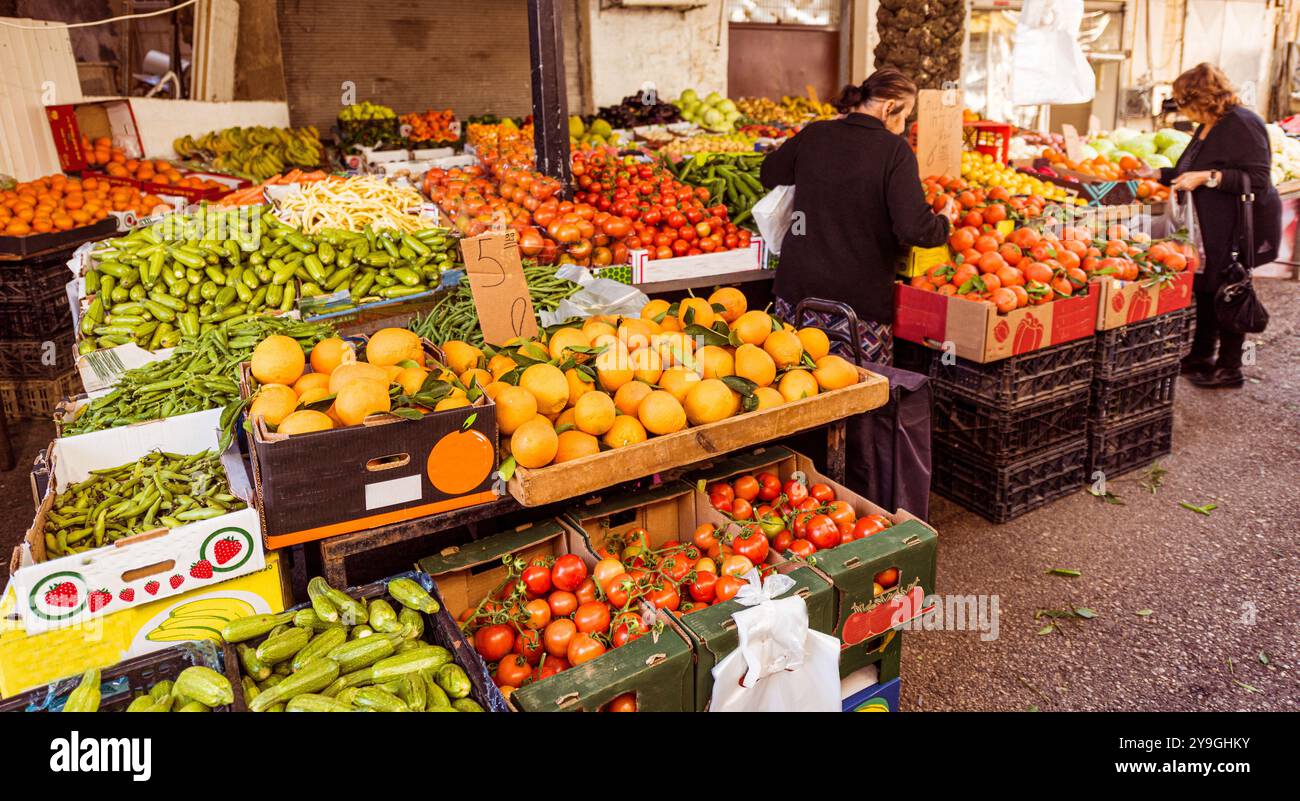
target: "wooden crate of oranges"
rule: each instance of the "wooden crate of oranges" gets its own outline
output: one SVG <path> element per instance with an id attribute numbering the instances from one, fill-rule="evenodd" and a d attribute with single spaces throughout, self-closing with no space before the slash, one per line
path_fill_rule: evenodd
<path id="1" fill-rule="evenodd" d="M 523 505 L 536 506 L 596 491 L 619 482 L 689 465 L 716 455 L 803 431 L 879 407 L 887 401 L 888 381 L 830 353 L 826 335 L 817 329 L 794 330 L 760 310 L 748 310 L 743 293 L 725 286 L 706 298 L 690 297 L 677 303 L 651 300 L 637 317 L 596 317 L 485 353 L 463 342 L 442 343 L 447 363 L 465 381 L 470 372 L 496 405 L 503 452 L 512 495 Z"/>

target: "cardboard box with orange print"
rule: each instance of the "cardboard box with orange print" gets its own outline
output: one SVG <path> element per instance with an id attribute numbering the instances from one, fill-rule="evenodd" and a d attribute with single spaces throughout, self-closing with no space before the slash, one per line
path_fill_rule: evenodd
<path id="1" fill-rule="evenodd" d="M 285 588 L 282 582 L 278 555 L 270 553 L 262 570 L 88 620 L 78 625 L 36 633 L 27 633 L 16 613 L 16 595 L 11 583 L 0 600 L 0 697 L 7 697 L 95 667 L 104 667 L 186 641 L 211 640 L 220 644 L 220 630 L 229 620 L 254 614 L 279 612 L 286 608 Z"/>
<path id="2" fill-rule="evenodd" d="M 1190 272 L 1183 272 L 1161 279 L 1148 279 L 1133 281 L 1124 281 L 1108 276 L 1104 276 L 1091 282 L 1091 291 L 1098 296 L 1096 330 L 1109 330 L 1188 307 L 1192 301 L 1192 290 L 1194 275 Z"/>
<path id="3" fill-rule="evenodd" d="M 426 413 L 414 420 L 387 414 L 372 415 L 359 425 L 287 436 L 273 432 L 261 418 L 251 421 L 250 445 L 258 509 L 268 548 L 280 548 L 496 500 L 493 485 L 498 460 L 496 410 L 488 396 L 482 394 L 472 405 Z M 246 363 L 241 392 L 247 399 L 257 388 Z M 426 341 L 426 364 L 442 363 L 441 353 Z"/>
<path id="4" fill-rule="evenodd" d="M 956 356 L 978 363 L 986 363 L 1093 335 L 1096 329 L 1098 293 L 1092 292 L 1021 308 L 1002 315 L 992 303 L 968 300 L 919 289 L 900 283 L 895 285 L 895 307 L 894 336 L 941 350 L 951 346 Z"/>

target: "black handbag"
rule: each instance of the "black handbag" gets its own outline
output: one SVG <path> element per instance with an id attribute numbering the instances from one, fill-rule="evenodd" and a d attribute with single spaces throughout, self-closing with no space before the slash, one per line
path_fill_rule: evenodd
<path id="1" fill-rule="evenodd" d="M 1269 320 L 1269 314 L 1257 296 L 1251 278 L 1251 272 L 1255 265 L 1255 249 L 1253 215 L 1254 196 L 1248 175 L 1243 175 L 1242 202 L 1240 219 L 1243 225 L 1245 251 L 1244 256 L 1234 243 L 1231 262 L 1224 270 L 1222 282 L 1215 295 L 1214 302 L 1215 315 L 1221 329 L 1242 334 L 1264 332 Z"/>

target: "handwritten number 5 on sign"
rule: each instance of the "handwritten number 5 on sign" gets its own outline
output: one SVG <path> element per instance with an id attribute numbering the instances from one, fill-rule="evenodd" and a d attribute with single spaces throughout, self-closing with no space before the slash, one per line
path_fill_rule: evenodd
<path id="1" fill-rule="evenodd" d="M 524 274 L 515 230 L 502 233 L 490 233 L 462 240 L 461 249 L 484 339 L 488 344 L 499 346 L 516 337 L 530 338 L 536 336 L 539 330 L 528 287 Z"/>

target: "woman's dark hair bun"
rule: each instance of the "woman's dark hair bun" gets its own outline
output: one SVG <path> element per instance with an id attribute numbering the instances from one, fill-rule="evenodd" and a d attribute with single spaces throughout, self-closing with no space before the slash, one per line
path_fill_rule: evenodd
<path id="1" fill-rule="evenodd" d="M 916 96 L 918 90 L 916 84 L 899 69 L 887 67 L 875 71 L 859 86 L 845 85 L 835 105 L 843 113 L 847 113 L 862 103 L 875 99 L 905 100 Z"/>

